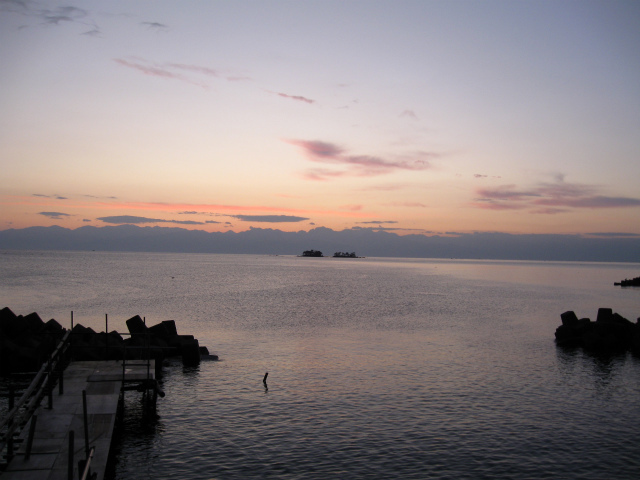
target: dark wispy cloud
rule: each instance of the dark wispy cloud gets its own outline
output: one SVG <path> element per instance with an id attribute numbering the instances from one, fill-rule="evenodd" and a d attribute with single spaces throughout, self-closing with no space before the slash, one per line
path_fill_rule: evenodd
<path id="1" fill-rule="evenodd" d="M 306 103 L 311 104 L 315 103 L 315 100 L 302 96 L 298 95 L 291 95 L 279 92 L 272 92 L 281 97 L 290 99 L 303 102 Z"/>
<path id="2" fill-rule="evenodd" d="M 400 170 L 421 171 L 431 168 L 430 160 L 440 156 L 435 153 L 422 152 L 409 156 L 402 156 L 394 160 L 390 160 L 375 156 L 365 155 L 350 155 L 346 153 L 345 149 L 329 142 L 291 139 L 285 141 L 302 149 L 308 158 L 313 162 L 337 165 L 343 167 L 339 170 L 333 169 L 311 169 L 305 172 L 305 178 L 313 180 L 325 180 L 346 175 L 355 176 L 374 176 L 386 174 Z"/>
<path id="3" fill-rule="evenodd" d="M 47 217 L 51 219 L 64 219 L 62 218 L 67 217 L 71 216 L 70 214 L 59 212 L 39 212 L 39 214 Z"/>
<path id="4" fill-rule="evenodd" d="M 29 0 L 0 0 L 0 11 L 20 14 L 22 16 L 33 20 L 39 24 L 49 26 L 55 26 L 72 23 L 73 24 L 89 25 L 97 29 L 97 25 L 90 18 L 90 13 L 85 9 L 70 5 L 60 6 L 53 8 L 42 8 L 39 3 Z"/>
<path id="5" fill-rule="evenodd" d="M 158 22 L 142 21 L 144 22 L 140 22 L 140 24 L 152 30 L 159 31 L 163 32 L 168 30 L 170 28 L 166 25 Z"/>
<path id="6" fill-rule="evenodd" d="M 90 30 L 86 31 L 81 34 L 82 35 L 93 37 L 100 37 L 102 36 L 102 32 L 98 26 L 94 24 L 92 28 Z"/>
<path id="7" fill-rule="evenodd" d="M 32 194 L 32 196 L 46 198 L 61 200 L 66 200 L 69 198 L 55 194 L 54 195 L 36 194 Z"/>
<path id="8" fill-rule="evenodd" d="M 607 196 L 598 194 L 599 186 L 564 182 L 564 175 L 557 175 L 554 182 L 544 182 L 530 188 L 520 188 L 515 185 L 503 185 L 491 188 L 481 188 L 476 191 L 478 196 L 474 201 L 473 206 L 484 209 L 499 210 L 508 210 L 529 209 L 531 213 L 546 214 L 556 214 L 566 212 L 572 209 L 595 209 L 618 208 L 640 207 L 640 198 L 617 196 Z"/>
<path id="9" fill-rule="evenodd" d="M 171 223 L 185 225 L 204 225 L 204 222 L 186 220 L 182 221 L 178 220 L 172 220 L 152 218 L 136 216 L 123 215 L 121 216 L 109 216 L 96 218 L 99 220 L 106 223 L 115 224 L 136 224 L 159 223 Z"/>
<path id="10" fill-rule="evenodd" d="M 284 215 L 230 215 L 239 220 L 247 222 L 253 222 L 276 223 L 292 223 L 304 221 L 309 220 L 309 218 L 296 216 Z"/>
<path id="11" fill-rule="evenodd" d="M 418 120 L 418 117 L 414 111 L 412 110 L 406 109 L 408 110 L 404 110 L 399 116 L 402 118 L 408 118 L 414 120 Z"/>
<path id="12" fill-rule="evenodd" d="M 44 9 L 37 12 L 44 22 L 44 23 L 49 24 L 57 25 L 61 22 L 78 22 L 84 20 L 88 15 L 88 11 L 74 6 L 61 6 L 53 9 Z"/>
<path id="13" fill-rule="evenodd" d="M 0 0 L 0 12 L 4 12 L 17 13 L 24 16 L 30 14 L 30 10 L 29 5 L 27 0 Z"/>
<path id="14" fill-rule="evenodd" d="M 100 199 L 117 199 L 117 197 L 115 196 L 99 196 L 87 194 L 83 195 L 83 196 L 87 198 Z"/>

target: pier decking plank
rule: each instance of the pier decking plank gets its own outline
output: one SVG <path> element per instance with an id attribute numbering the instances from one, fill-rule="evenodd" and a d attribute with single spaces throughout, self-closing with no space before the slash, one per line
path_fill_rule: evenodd
<path id="1" fill-rule="evenodd" d="M 103 479 L 115 424 L 122 383 L 122 363 L 118 361 L 81 361 L 71 363 L 64 373 L 64 394 L 59 396 L 57 387 L 53 394 L 53 408 L 48 410 L 46 398 L 36 412 L 37 418 L 30 458 L 25 461 L 25 454 L 29 425 L 24 428 L 20 436 L 21 442 L 17 445 L 15 456 L 1 475 L 2 480 L 66 480 L 68 476 L 68 458 L 69 432 L 74 431 L 74 479 L 78 479 L 78 461 L 85 459 L 84 421 L 82 391 L 86 391 L 89 447 L 96 447 L 90 470 L 96 472 L 98 480 Z M 138 363 L 134 365 L 127 364 L 125 368 L 125 381 L 141 381 L 147 378 L 147 365 Z M 155 369 L 154 362 L 152 359 L 148 374 L 153 380 Z"/>

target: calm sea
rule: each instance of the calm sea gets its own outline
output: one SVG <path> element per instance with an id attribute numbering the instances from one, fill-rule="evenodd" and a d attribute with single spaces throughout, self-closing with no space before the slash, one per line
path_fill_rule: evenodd
<path id="1" fill-rule="evenodd" d="M 416 479 L 636 479 L 640 469 L 640 359 L 630 354 L 600 357 L 555 347 L 553 333 L 566 309 L 595 320 L 598 307 L 609 307 L 633 321 L 640 315 L 640 289 L 614 287 L 612 282 L 640 275 L 640 264 L 560 263 L 366 258 L 360 259 L 306 258 L 279 256 L 0 251 L 0 306 L 8 306 L 17 314 L 39 313 L 44 320 L 55 318 L 68 328 L 71 310 L 76 323 L 102 330 L 108 313 L 110 329 L 125 330 L 125 319 L 139 313 L 149 324 L 175 318 L 180 333 L 194 335 L 222 360 L 187 369 L 178 361 L 165 366 L 164 398 L 159 400 L 157 419 L 142 418 L 136 394 L 128 396 L 126 422 L 116 445 L 117 459 L 110 478 L 250 479 L 255 478 L 312 479 L 391 478 Z M 268 371 L 268 390 L 261 380 Z"/>

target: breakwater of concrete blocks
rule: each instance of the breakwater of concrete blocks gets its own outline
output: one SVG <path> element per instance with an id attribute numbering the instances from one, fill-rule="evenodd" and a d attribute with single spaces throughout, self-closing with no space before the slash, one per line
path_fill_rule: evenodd
<path id="1" fill-rule="evenodd" d="M 561 314 L 562 324 L 554 331 L 557 344 L 561 346 L 580 347 L 592 351 L 632 351 L 640 354 L 640 318 L 634 323 L 608 308 L 599 308 L 595 322 L 588 318 L 578 318 L 574 311 L 568 311 Z"/>
<path id="2" fill-rule="evenodd" d="M 173 357 L 181 357 L 184 365 L 196 365 L 202 360 L 218 360 L 217 356 L 209 353 L 207 347 L 200 345 L 198 340 L 192 335 L 178 334 L 175 320 L 167 320 L 148 327 L 141 317 L 137 315 L 126 321 L 128 333 L 120 333 L 116 331 L 99 332 L 78 323 L 71 330 L 71 355 L 74 360 L 94 360 L 155 359 L 157 364 L 161 364 L 163 359 Z M 6 306 L 0 312 L 0 375 L 13 373 L 37 371 L 63 337 L 67 330 L 56 320 L 43 321 L 37 313 L 31 313 L 25 316 L 17 315 Z"/>

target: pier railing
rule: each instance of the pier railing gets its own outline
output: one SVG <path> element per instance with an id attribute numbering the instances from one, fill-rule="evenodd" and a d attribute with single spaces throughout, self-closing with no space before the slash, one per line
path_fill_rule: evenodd
<path id="1" fill-rule="evenodd" d="M 46 395 L 48 399 L 48 409 L 53 409 L 53 391 L 57 382 L 60 396 L 64 394 L 64 370 L 69 362 L 74 356 L 72 339 L 74 335 L 72 314 L 72 328 L 66 331 L 54 351 L 42 365 L 28 386 L 22 393 L 17 401 L 14 388 L 10 387 L 8 393 L 8 414 L 0 420 L 0 474 L 14 458 L 17 449 L 15 443 L 26 441 L 23 450 L 25 460 L 29 459 L 38 418 L 36 412 Z M 158 395 L 165 396 L 158 387 L 155 374 L 152 370 L 150 337 L 149 333 L 123 334 L 116 332 L 119 336 L 128 335 L 143 340 L 137 345 L 128 345 L 122 342 L 121 349 L 122 374 L 121 379 L 121 392 L 128 390 L 137 390 L 145 393 L 145 399 L 150 400 L 155 404 Z M 95 448 L 89 445 L 87 427 L 87 411 L 86 392 L 83 390 L 83 404 L 85 437 L 85 459 L 81 461 L 79 476 L 83 478 L 91 478 L 90 467 Z M 73 443 L 74 431 L 69 431 L 69 452 L 70 479 L 74 463 L 73 452 Z M 128 367 L 146 367 L 146 374 L 130 375 L 126 372 Z M 116 351 L 118 346 L 109 346 L 108 337 L 105 347 L 105 358 L 109 358 L 109 350 Z M 25 436 L 22 432 L 28 424 L 30 428 Z"/>
<path id="2" fill-rule="evenodd" d="M 24 427 L 40 404 L 45 395 L 48 395 L 50 409 L 52 404 L 52 391 L 54 387 L 56 374 L 60 376 L 59 387 L 61 393 L 63 388 L 63 382 L 61 374 L 65 366 L 67 351 L 70 345 L 71 332 L 67 331 L 54 351 L 44 363 L 36 374 L 31 383 L 16 402 L 11 391 L 9 397 L 9 411 L 5 418 L 0 421 L 0 452 L 7 448 L 7 459 L 10 460 L 13 455 L 13 444 L 14 436 Z"/>

